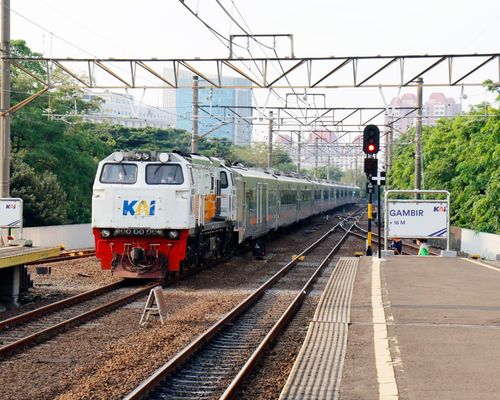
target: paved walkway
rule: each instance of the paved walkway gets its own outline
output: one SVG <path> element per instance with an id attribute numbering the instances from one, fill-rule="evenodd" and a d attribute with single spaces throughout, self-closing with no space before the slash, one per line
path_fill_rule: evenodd
<path id="1" fill-rule="evenodd" d="M 487 267 L 458 258 L 399 256 L 390 258 L 379 265 L 373 263 L 371 258 L 363 258 L 358 267 L 351 306 L 351 323 L 348 334 L 348 343 L 341 384 L 341 399 L 375 399 L 379 398 L 396 399 L 500 399 L 500 269 Z"/>

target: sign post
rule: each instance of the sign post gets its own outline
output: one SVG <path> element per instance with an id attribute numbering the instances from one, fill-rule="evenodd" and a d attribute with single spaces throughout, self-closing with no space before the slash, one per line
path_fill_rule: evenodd
<path id="1" fill-rule="evenodd" d="M 388 237 L 415 238 L 434 238 L 446 239 L 446 248 L 448 253 L 450 249 L 450 221 L 449 215 L 450 205 L 450 192 L 443 190 L 390 190 L 385 193 L 385 209 L 384 213 L 385 225 L 384 249 L 387 251 L 388 247 Z M 446 200 L 427 200 L 389 199 L 390 195 L 395 193 L 404 194 L 436 194 L 446 195 Z"/>
<path id="2" fill-rule="evenodd" d="M 376 175 L 371 177 L 371 182 L 377 186 L 377 219 L 378 243 L 378 258 L 381 258 L 382 239 L 381 232 L 381 215 L 380 198 L 380 194 L 381 186 L 385 184 L 386 179 L 386 175 L 385 171 L 377 171 Z"/>

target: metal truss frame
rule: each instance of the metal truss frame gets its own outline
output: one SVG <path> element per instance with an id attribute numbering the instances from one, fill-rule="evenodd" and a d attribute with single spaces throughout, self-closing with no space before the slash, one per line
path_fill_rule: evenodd
<path id="1" fill-rule="evenodd" d="M 109 59 L 35 58 L 3 57 L 15 67 L 23 69 L 23 62 L 40 63 L 48 73 L 46 78 L 38 77 L 51 87 L 50 76 L 53 69 L 58 68 L 73 79 L 79 85 L 86 88 L 114 89 L 119 88 L 150 88 L 154 89 L 177 88 L 190 88 L 192 83 L 180 79 L 180 72 L 185 71 L 201 77 L 200 87 L 217 88 L 289 89 L 290 88 L 375 88 L 416 86 L 415 80 L 420 77 L 424 77 L 424 86 L 461 86 L 482 85 L 487 78 L 500 82 L 500 53 L 485 53 L 483 54 L 464 54 L 406 55 L 384 56 L 263 58 L 157 59 Z M 229 82 L 222 78 L 229 72 L 242 79 Z M 169 75 L 164 73 L 167 68 L 173 72 Z"/>
<path id="2" fill-rule="evenodd" d="M 388 110 L 384 107 L 310 107 L 306 109 L 298 107 L 266 106 L 265 111 L 273 111 L 273 119 L 280 121 L 280 127 L 287 127 L 300 126 L 305 127 L 320 126 L 326 128 L 334 128 L 337 126 L 365 126 Z M 256 120 L 262 119 L 261 113 L 263 109 L 256 106 L 240 106 L 198 105 L 199 109 L 210 117 L 223 121 L 225 117 L 230 116 L 246 123 L 251 124 Z M 401 111 L 401 115 L 392 118 L 390 125 L 391 125 L 415 112 L 418 107 L 391 107 L 391 111 L 396 110 Z M 242 116 L 239 110 L 251 110 L 258 115 L 254 117 Z M 216 110 L 218 109 L 223 110 L 223 115 L 216 115 L 207 110 Z M 347 124 L 347 121 L 358 119 L 358 123 Z"/>

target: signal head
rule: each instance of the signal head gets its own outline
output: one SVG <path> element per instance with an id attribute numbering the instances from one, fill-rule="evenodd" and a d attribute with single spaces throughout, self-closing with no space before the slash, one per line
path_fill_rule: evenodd
<path id="1" fill-rule="evenodd" d="M 377 154 L 379 151 L 380 133 L 379 128 L 375 125 L 369 125 L 365 127 L 363 134 L 363 152 L 366 154 L 372 154 L 370 155 Z"/>

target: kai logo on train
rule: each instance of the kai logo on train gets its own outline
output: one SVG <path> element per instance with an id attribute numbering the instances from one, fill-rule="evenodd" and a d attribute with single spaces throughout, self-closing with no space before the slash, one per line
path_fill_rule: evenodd
<path id="1" fill-rule="evenodd" d="M 125 216 L 129 215 L 134 216 L 155 216 L 155 207 L 156 201 L 152 200 L 148 202 L 144 200 L 138 201 L 140 200 L 124 200 L 123 205 L 123 215 Z"/>

